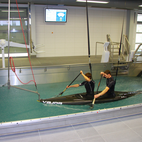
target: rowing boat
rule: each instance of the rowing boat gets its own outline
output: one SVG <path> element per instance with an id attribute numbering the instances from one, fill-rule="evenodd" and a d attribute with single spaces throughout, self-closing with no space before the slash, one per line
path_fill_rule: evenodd
<path id="1" fill-rule="evenodd" d="M 54 98 L 40 99 L 39 101 L 46 104 L 54 104 L 69 105 L 83 105 L 92 103 L 92 99 L 88 99 L 85 94 L 86 93 L 77 93 L 79 94 L 74 94 L 65 96 L 53 97 Z M 113 98 L 97 98 L 95 102 L 96 103 L 104 103 L 109 102 L 116 101 L 128 98 L 133 96 L 137 94 L 139 94 L 139 92 L 138 91 L 132 92 L 125 92 L 115 91 L 116 96 Z M 95 95 L 95 92 L 94 93 Z"/>

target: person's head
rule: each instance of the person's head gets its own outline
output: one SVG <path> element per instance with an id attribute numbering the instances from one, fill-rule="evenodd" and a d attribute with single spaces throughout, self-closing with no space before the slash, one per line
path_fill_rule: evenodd
<path id="1" fill-rule="evenodd" d="M 86 73 L 85 76 L 86 76 L 91 79 L 92 79 L 92 74 L 90 73 Z"/>
<path id="2" fill-rule="evenodd" d="M 104 74 L 103 77 L 108 78 L 112 77 L 111 76 L 111 74 L 110 70 L 106 70 L 105 72 L 104 70 Z"/>

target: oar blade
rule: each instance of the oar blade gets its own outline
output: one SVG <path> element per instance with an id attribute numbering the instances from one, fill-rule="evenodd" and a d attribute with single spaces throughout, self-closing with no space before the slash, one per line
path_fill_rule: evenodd
<path id="1" fill-rule="evenodd" d="M 94 108 L 94 104 L 91 104 L 90 109 L 93 109 Z"/>
<path id="2" fill-rule="evenodd" d="M 58 95 L 57 96 L 57 97 L 61 96 L 66 90 L 68 88 L 66 88 Z"/>
<path id="3" fill-rule="evenodd" d="M 57 96 L 61 96 L 64 92 L 63 91 Z"/>

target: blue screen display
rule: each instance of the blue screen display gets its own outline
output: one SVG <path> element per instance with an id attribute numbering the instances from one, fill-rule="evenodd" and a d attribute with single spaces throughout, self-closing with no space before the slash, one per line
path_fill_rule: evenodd
<path id="1" fill-rule="evenodd" d="M 46 13 L 45 16 L 46 14 L 45 21 L 48 22 L 67 22 L 67 10 L 65 9 L 46 9 Z"/>

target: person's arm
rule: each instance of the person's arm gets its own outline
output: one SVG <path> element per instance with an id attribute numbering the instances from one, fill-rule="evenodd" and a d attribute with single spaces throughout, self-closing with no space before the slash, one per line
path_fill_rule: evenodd
<path id="1" fill-rule="evenodd" d="M 65 88 L 77 87 L 79 87 L 79 84 L 76 84 L 68 86 Z"/>
<path id="2" fill-rule="evenodd" d="M 100 76 L 101 74 L 104 78 L 104 72 L 100 72 Z"/>
<path id="3" fill-rule="evenodd" d="M 80 72 L 82 76 L 83 76 L 86 81 L 90 82 L 92 80 L 89 78 L 85 75 L 84 74 L 82 70 Z"/>
<path id="4" fill-rule="evenodd" d="M 109 87 L 106 87 L 103 91 L 98 94 L 94 95 L 94 97 L 95 99 L 105 94 L 109 89 Z"/>

